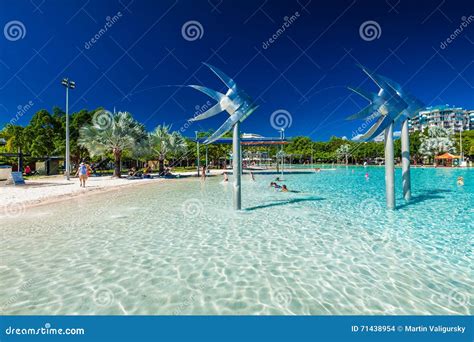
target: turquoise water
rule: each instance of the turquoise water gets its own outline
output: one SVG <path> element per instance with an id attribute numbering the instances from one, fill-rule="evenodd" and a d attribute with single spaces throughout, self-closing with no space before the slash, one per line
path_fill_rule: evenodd
<path id="1" fill-rule="evenodd" d="M 220 177 L 209 178 L 204 182 L 191 178 L 138 186 L 27 209 L 21 218 L 1 217 L 2 247 L 0 251 L 0 310 L 6 314 L 320 314 L 473 314 L 473 236 L 474 170 L 442 169 L 412 169 L 413 201 L 407 205 L 401 198 L 400 170 L 396 170 L 398 211 L 386 210 L 384 206 L 384 168 L 347 168 L 317 173 L 285 175 L 285 184 L 301 193 L 280 193 L 267 186 L 276 175 L 256 175 L 256 182 L 243 175 L 243 213 L 232 212 L 232 184 L 223 184 Z M 458 187 L 455 180 L 461 174 L 465 179 L 466 186 Z M 364 177 L 366 170 L 370 177 L 368 181 Z"/>

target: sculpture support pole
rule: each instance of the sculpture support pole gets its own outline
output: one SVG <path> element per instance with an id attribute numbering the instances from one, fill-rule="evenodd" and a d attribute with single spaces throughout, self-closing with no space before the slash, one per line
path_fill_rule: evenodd
<path id="1" fill-rule="evenodd" d="M 393 131 L 393 127 L 394 123 L 392 122 L 385 130 L 385 172 L 386 194 L 386 201 L 388 209 L 395 209 L 395 197 L 394 174 L 394 152 Z"/>
<path id="2" fill-rule="evenodd" d="M 197 142 L 197 175 L 199 178 L 200 174 L 200 145 L 198 140 Z"/>
<path id="3" fill-rule="evenodd" d="M 238 121 L 234 124 L 233 137 L 233 167 L 234 185 L 233 204 L 235 210 L 241 210 L 241 153 L 240 130 L 240 122 Z"/>
<path id="4" fill-rule="evenodd" d="M 410 155 L 409 136 L 408 123 L 408 119 L 406 119 L 402 122 L 401 137 L 401 143 L 402 165 L 402 175 L 403 195 L 405 200 L 408 201 L 411 199 L 411 186 L 410 163 Z"/>

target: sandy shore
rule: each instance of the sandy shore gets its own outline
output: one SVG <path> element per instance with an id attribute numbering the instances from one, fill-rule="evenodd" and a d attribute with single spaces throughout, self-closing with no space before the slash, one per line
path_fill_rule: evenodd
<path id="1" fill-rule="evenodd" d="M 69 182 L 62 176 L 47 176 L 26 180 L 26 184 L 17 186 L 0 184 L 0 214 L 5 211 L 14 211 L 23 209 L 26 207 L 69 199 L 69 198 L 108 191 L 112 191 L 126 187 L 137 186 L 150 183 L 180 181 L 180 178 L 172 179 L 159 178 L 130 180 L 126 178 L 112 178 L 111 176 L 95 177 L 91 177 L 87 180 L 86 188 L 79 187 L 79 178 L 72 178 Z M 196 172 L 181 172 L 179 176 L 189 176 L 196 175 Z M 222 173 L 222 171 L 216 170 L 212 170 L 209 175 L 214 175 Z"/>
<path id="2" fill-rule="evenodd" d="M 19 205 L 24 207 L 34 205 L 55 201 L 92 193 L 113 190 L 119 188 L 141 184 L 165 181 L 161 178 L 137 180 L 128 180 L 124 178 L 119 179 L 108 176 L 100 177 L 90 177 L 85 188 L 80 188 L 78 178 L 72 178 L 69 182 L 62 176 L 49 176 L 27 180 L 26 185 L 16 186 L 0 186 L 0 212 L 6 208 Z"/>

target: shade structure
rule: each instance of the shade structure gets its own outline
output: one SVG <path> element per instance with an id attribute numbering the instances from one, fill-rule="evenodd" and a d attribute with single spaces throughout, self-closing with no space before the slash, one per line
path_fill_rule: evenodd
<path id="1" fill-rule="evenodd" d="M 449 153 L 445 153 L 441 155 L 435 157 L 435 159 L 440 160 L 445 160 L 460 159 L 463 157 L 455 155 Z"/>
<path id="2" fill-rule="evenodd" d="M 289 139 L 283 139 L 275 137 L 275 138 L 268 137 L 256 138 L 249 138 L 241 137 L 241 144 L 247 146 L 262 146 L 281 145 L 285 145 L 289 143 Z M 220 138 L 212 142 L 212 144 L 232 144 L 233 141 L 232 138 Z M 195 142 L 204 143 L 208 138 L 199 138 L 194 140 Z"/>

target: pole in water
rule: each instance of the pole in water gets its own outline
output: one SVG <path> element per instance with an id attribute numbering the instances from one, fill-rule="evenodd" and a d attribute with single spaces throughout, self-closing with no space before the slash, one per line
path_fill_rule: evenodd
<path id="1" fill-rule="evenodd" d="M 394 152 L 393 131 L 393 127 L 394 123 L 392 122 L 385 130 L 385 172 L 386 194 L 386 202 L 388 209 L 395 209 L 395 196 L 394 173 Z"/>
<path id="2" fill-rule="evenodd" d="M 406 119 L 402 122 L 401 139 L 402 166 L 402 176 L 403 196 L 406 201 L 411 200 L 411 185 L 410 162 L 410 147 L 409 138 L 408 119 Z"/>
<path id="3" fill-rule="evenodd" d="M 199 153 L 200 147 L 199 149 L 200 145 L 198 140 L 197 142 L 197 175 L 199 178 L 200 174 L 200 151 Z"/>
<path id="4" fill-rule="evenodd" d="M 281 145 L 280 149 L 281 157 L 281 180 L 285 179 L 284 178 L 284 157 L 283 146 L 284 134 L 284 130 L 285 129 L 281 128 L 280 133 Z"/>
<path id="5" fill-rule="evenodd" d="M 241 210 L 241 157 L 240 134 L 240 122 L 237 121 L 234 125 L 233 134 L 233 168 L 234 184 L 233 205 L 235 210 Z"/>

